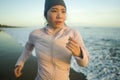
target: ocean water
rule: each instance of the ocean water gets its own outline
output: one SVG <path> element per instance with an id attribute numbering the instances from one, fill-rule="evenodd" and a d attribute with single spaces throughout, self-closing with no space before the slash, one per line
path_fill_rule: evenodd
<path id="1" fill-rule="evenodd" d="M 77 71 L 77 72 L 81 72 L 85 74 L 86 75 L 88 80 L 120 80 L 120 28 L 104 28 L 90 27 L 92 28 L 86 27 L 74 27 L 74 29 L 77 29 L 81 34 L 83 38 L 85 44 L 89 52 L 90 56 L 90 58 L 88 66 L 84 68 L 77 65 L 77 64 L 74 58 L 72 58 L 72 62 L 71 67 Z M 4 30 L 9 34 L 13 36 L 13 38 L 14 38 L 18 41 L 20 45 L 24 46 L 28 38 L 30 32 L 37 28 L 5 28 L 1 30 Z M 34 52 L 33 55 L 35 55 Z"/>

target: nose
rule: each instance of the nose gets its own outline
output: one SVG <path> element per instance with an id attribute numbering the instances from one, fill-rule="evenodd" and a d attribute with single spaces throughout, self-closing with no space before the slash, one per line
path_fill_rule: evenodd
<path id="1" fill-rule="evenodd" d="M 62 13 L 59 12 L 56 17 L 58 18 L 56 19 L 61 19 L 62 17 Z"/>

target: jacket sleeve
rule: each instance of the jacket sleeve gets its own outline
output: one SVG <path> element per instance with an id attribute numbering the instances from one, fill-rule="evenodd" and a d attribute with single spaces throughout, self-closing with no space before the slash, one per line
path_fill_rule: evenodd
<path id="1" fill-rule="evenodd" d="M 75 32 L 74 36 L 76 41 L 77 41 L 79 45 L 81 50 L 82 58 L 80 57 L 76 57 L 75 55 L 75 58 L 77 62 L 77 64 L 84 67 L 88 64 L 89 58 L 89 54 L 87 50 L 83 41 L 82 37 L 78 31 L 75 31 Z"/>
<path id="2" fill-rule="evenodd" d="M 29 38 L 26 44 L 25 45 L 24 49 L 17 62 L 15 66 L 18 65 L 22 66 L 23 67 L 25 62 L 32 53 L 34 47 L 32 39 L 32 34 L 30 34 Z"/>

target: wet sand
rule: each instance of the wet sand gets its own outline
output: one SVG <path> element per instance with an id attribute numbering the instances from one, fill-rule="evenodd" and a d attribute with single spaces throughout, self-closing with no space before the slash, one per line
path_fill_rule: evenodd
<path id="1" fill-rule="evenodd" d="M 23 75 L 19 78 L 16 78 L 14 75 L 14 66 L 23 49 L 23 47 L 17 43 L 18 42 L 13 39 L 13 38 L 6 34 L 3 35 L 3 32 L 2 35 L 0 31 L 0 80 L 34 80 L 37 72 L 37 65 L 36 58 L 33 56 L 30 57 L 25 64 L 23 71 Z M 86 76 L 84 74 L 75 72 L 72 68 L 70 71 L 70 80 L 86 80 Z"/>

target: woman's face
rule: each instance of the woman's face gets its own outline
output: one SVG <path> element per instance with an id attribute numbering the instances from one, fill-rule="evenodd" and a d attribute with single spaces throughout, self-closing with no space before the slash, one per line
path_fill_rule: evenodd
<path id="1" fill-rule="evenodd" d="M 65 7 L 60 5 L 55 5 L 57 6 L 54 6 L 48 10 L 47 15 L 47 20 L 49 25 L 55 28 L 59 28 L 64 26 L 64 24 L 66 17 L 66 8 Z"/>

